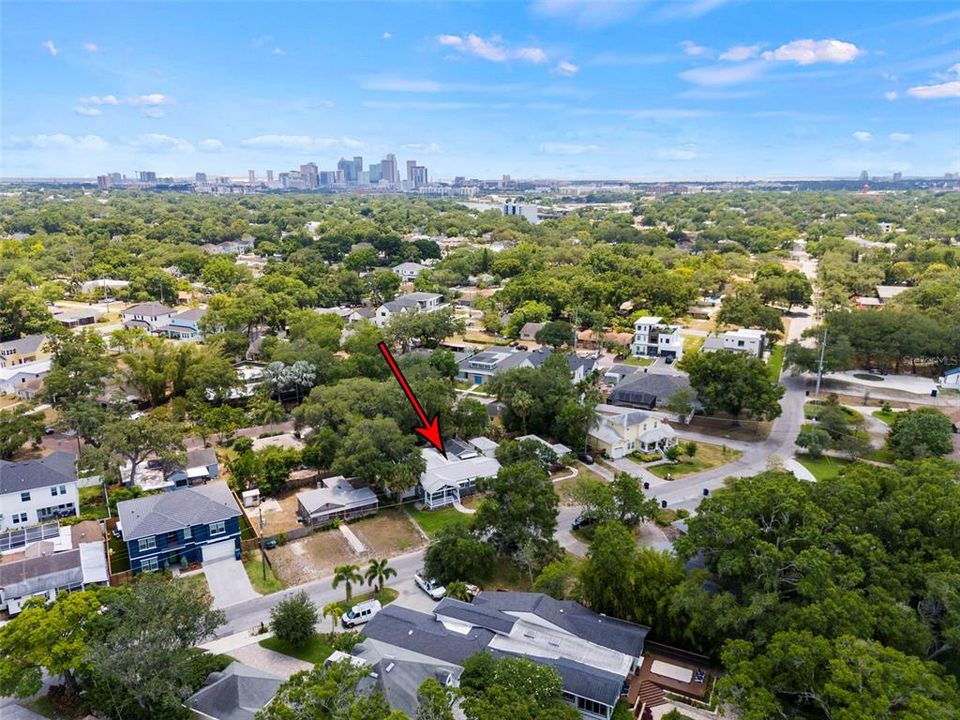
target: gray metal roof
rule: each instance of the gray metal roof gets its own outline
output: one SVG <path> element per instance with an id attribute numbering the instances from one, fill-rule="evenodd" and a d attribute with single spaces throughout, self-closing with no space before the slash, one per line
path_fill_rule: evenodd
<path id="1" fill-rule="evenodd" d="M 194 467 L 215 465 L 218 464 L 218 459 L 214 449 L 201 447 L 190 450 L 186 453 L 187 462 L 186 467 L 190 468 Z"/>
<path id="2" fill-rule="evenodd" d="M 282 678 L 238 662 L 234 662 L 221 673 L 211 673 L 207 680 L 207 684 L 185 701 L 187 706 L 209 717 L 221 720 L 253 720 L 257 712 L 269 703 L 283 682 Z"/>
<path id="3" fill-rule="evenodd" d="M 18 598 L 54 589 L 81 585 L 84 580 L 81 552 L 78 548 L 64 552 L 54 553 L 0 564 L 0 584 L 7 598 Z"/>
<path id="4" fill-rule="evenodd" d="M 335 511 L 362 507 L 377 504 L 378 499 L 375 493 L 368 487 L 354 487 L 345 477 L 340 476 L 323 480 L 325 487 L 305 491 L 297 494 L 297 500 L 307 513 L 312 514 L 324 509 Z"/>
<path id="5" fill-rule="evenodd" d="M 167 314 L 173 314 L 174 310 L 163 304 L 158 302 L 147 302 L 133 305 L 123 310 L 122 315 L 130 315 L 157 316 Z"/>
<path id="6" fill-rule="evenodd" d="M 61 450 L 40 459 L 18 462 L 0 461 L 0 494 L 9 494 L 66 483 L 75 482 L 77 478 L 75 462 L 76 456 Z"/>
<path id="7" fill-rule="evenodd" d="M 504 634 L 509 633 L 517 621 L 515 617 L 509 616 L 494 608 L 477 605 L 450 598 L 443 598 L 433 611 L 438 616 L 448 617 L 466 622 L 472 625 L 486 628 L 491 631 Z"/>
<path id="8" fill-rule="evenodd" d="M 240 515 L 240 511 L 226 483 L 220 480 L 208 484 L 120 502 L 116 507 L 121 523 L 123 539 L 127 541 L 229 519 Z"/>

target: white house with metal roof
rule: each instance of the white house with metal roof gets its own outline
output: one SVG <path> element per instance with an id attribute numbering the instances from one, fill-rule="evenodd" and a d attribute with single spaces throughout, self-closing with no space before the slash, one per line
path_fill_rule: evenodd
<path id="1" fill-rule="evenodd" d="M 427 508 L 434 509 L 459 502 L 463 496 L 475 493 L 477 479 L 496 476 L 500 469 L 500 464 L 495 458 L 470 453 L 461 458 L 450 453 L 445 457 L 432 448 L 425 448 L 421 451 L 426 464 L 426 469 L 420 478 L 418 489 Z"/>
<path id="2" fill-rule="evenodd" d="M 377 495 L 369 487 L 353 482 L 341 475 L 320 480 L 317 488 L 297 493 L 297 513 L 304 525 L 311 526 L 323 526 L 332 523 L 336 518 L 349 519 L 374 513 L 378 510 L 379 502 Z"/>
<path id="3" fill-rule="evenodd" d="M 124 328 L 140 328 L 149 332 L 153 332 L 164 326 L 168 325 L 177 312 L 160 302 L 148 302 L 133 305 L 123 310 L 122 317 Z"/>

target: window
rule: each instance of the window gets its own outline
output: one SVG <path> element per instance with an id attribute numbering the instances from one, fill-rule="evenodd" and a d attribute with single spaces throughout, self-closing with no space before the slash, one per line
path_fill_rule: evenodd
<path id="1" fill-rule="evenodd" d="M 28 502 L 31 500 L 31 496 L 30 492 L 21 492 L 20 496 L 21 502 Z"/>
<path id="2" fill-rule="evenodd" d="M 51 496 L 57 496 L 58 494 L 58 490 L 57 486 L 54 486 L 50 488 L 51 492 Z"/>
<path id="3" fill-rule="evenodd" d="M 61 485 L 60 487 L 59 485 L 59 492 L 61 495 L 65 495 L 66 493 L 66 487 L 65 485 Z"/>
<path id="4" fill-rule="evenodd" d="M 225 531 L 225 521 L 218 521 L 209 525 L 210 534 L 213 535 L 223 534 Z"/>
<path id="5" fill-rule="evenodd" d="M 187 540 L 191 539 L 192 535 L 192 531 L 191 527 L 188 526 L 184 528 L 183 533 L 183 540 Z"/>
<path id="6" fill-rule="evenodd" d="M 141 552 L 157 548 L 154 535 L 149 537 L 138 539 L 138 547 Z"/>
<path id="7" fill-rule="evenodd" d="M 12 516 L 12 520 L 14 524 L 25 523 L 27 522 L 27 513 L 14 513 Z"/>
<path id="8" fill-rule="evenodd" d="M 152 572 L 158 570 L 158 560 L 155 556 L 150 558 L 146 559 L 141 562 L 141 570 L 147 572 Z"/>

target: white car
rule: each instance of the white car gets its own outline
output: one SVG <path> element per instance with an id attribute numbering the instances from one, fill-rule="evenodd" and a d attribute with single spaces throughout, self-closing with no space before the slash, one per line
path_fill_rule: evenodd
<path id="1" fill-rule="evenodd" d="M 351 628 L 366 623 L 378 612 L 382 609 L 380 601 L 375 600 L 368 600 L 354 606 L 342 616 L 342 624 L 344 628 Z"/>
<path id="2" fill-rule="evenodd" d="M 430 597 L 434 600 L 440 601 L 446 594 L 446 588 L 437 581 L 433 579 L 425 577 L 422 572 L 417 572 L 414 578 L 416 585 Z"/>

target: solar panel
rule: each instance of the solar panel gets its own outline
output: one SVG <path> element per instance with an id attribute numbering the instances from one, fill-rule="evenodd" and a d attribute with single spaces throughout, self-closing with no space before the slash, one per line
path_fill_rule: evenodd
<path id="1" fill-rule="evenodd" d="M 38 525 L 10 530 L 0 534 L 0 552 L 8 552 L 22 548 L 29 544 L 59 537 L 59 521 L 52 521 Z"/>

